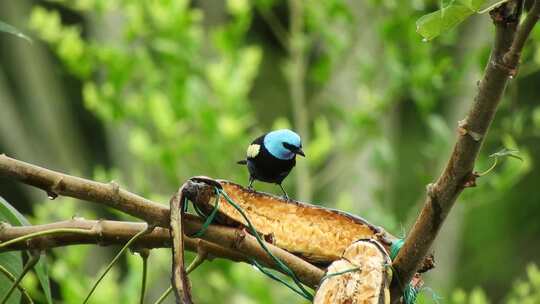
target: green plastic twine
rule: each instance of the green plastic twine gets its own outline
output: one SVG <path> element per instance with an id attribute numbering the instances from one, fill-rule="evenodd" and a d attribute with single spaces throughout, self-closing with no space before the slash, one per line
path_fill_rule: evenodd
<path id="1" fill-rule="evenodd" d="M 252 259 L 251 264 L 272 279 L 277 281 L 283 284 L 309 301 L 313 301 L 313 296 L 302 284 L 294 272 L 282 261 L 271 253 L 265 244 L 262 240 L 249 219 L 241 207 L 237 204 L 221 189 L 215 187 L 216 195 L 216 202 L 212 211 L 208 216 L 205 216 L 201 209 L 195 204 L 193 204 L 196 212 L 202 217 L 206 217 L 206 219 L 199 231 L 195 233 L 192 237 L 199 237 L 203 235 L 216 216 L 219 209 L 220 196 L 223 196 L 229 204 L 235 208 L 241 215 L 246 222 L 249 229 L 259 244 L 263 249 L 273 260 L 280 270 L 292 278 L 296 286 L 292 285 L 288 282 L 280 278 L 261 265 L 256 260 Z M 185 203 L 187 204 L 187 199 Z"/>
<path id="2" fill-rule="evenodd" d="M 418 290 L 410 283 L 405 287 L 403 296 L 405 304 L 415 304 L 417 299 L 418 294 Z M 404 239 L 399 239 L 392 243 L 390 250 L 390 256 L 393 261 L 397 256 L 405 241 Z"/>
<path id="3" fill-rule="evenodd" d="M 390 256 L 393 261 L 396 258 L 399 251 L 404 244 L 405 240 L 403 239 L 398 239 L 398 240 L 392 243 L 390 250 Z"/>
<path id="4" fill-rule="evenodd" d="M 219 208 L 220 197 L 219 192 L 216 187 L 216 201 L 213 209 L 209 216 L 207 217 L 200 230 L 195 233 L 191 237 L 199 238 L 201 236 L 205 233 L 209 226 L 213 221 L 216 215 Z M 204 216 L 203 212 L 199 209 L 199 207 L 194 204 L 194 208 L 196 211 L 200 216 Z M 187 205 L 187 197 L 185 200 L 185 205 Z"/>
<path id="5" fill-rule="evenodd" d="M 332 273 L 328 273 L 322 277 L 320 281 L 321 283 L 325 280 L 331 277 L 340 275 L 356 271 L 360 270 L 360 268 L 359 267 L 355 267 L 353 268 L 348 269 L 341 271 Z"/>
<path id="6" fill-rule="evenodd" d="M 300 290 L 299 290 L 293 285 L 279 277 L 263 266 L 254 259 L 252 259 L 251 262 L 253 266 L 254 266 L 260 271 L 272 279 L 281 283 L 287 287 L 300 295 L 306 299 L 310 301 L 313 301 L 313 296 L 310 294 L 305 294 Z"/>
<path id="7" fill-rule="evenodd" d="M 294 289 L 293 290 L 311 302 L 313 300 L 313 296 L 302 284 L 294 272 L 282 261 L 271 253 L 255 229 L 245 213 L 223 190 L 216 187 L 216 191 L 224 197 L 228 203 L 236 209 L 242 216 L 248 225 L 248 227 L 260 245 L 263 249 L 272 259 L 281 270 L 292 278 L 295 283 L 300 290 Z M 268 272 L 262 272 L 264 273 L 268 275 Z M 279 281 L 283 283 L 285 281 L 279 280 Z M 286 284 L 289 288 L 291 287 L 287 284 Z M 257 267 L 256 265 L 253 266 Z M 269 277 L 273 278 L 272 276 Z"/>

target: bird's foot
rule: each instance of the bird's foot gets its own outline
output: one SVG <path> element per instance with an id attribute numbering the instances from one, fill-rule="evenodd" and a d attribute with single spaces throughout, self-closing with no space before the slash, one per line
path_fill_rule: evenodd
<path id="1" fill-rule="evenodd" d="M 248 183 L 247 189 L 251 191 L 255 191 L 253 187 L 254 178 L 251 175 Z"/>
<path id="2" fill-rule="evenodd" d="M 281 184 L 281 183 L 279 184 L 278 185 L 282 191 L 283 193 L 283 194 L 282 198 L 286 200 L 289 200 L 289 198 L 286 192 Z"/>

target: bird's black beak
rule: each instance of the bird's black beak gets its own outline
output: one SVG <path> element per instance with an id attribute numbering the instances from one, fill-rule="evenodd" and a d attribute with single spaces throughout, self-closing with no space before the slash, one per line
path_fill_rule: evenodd
<path id="1" fill-rule="evenodd" d="M 302 149 L 301 148 L 297 148 L 299 149 L 296 149 L 296 151 L 294 151 L 295 154 L 300 155 L 304 157 L 305 157 L 305 155 Z"/>

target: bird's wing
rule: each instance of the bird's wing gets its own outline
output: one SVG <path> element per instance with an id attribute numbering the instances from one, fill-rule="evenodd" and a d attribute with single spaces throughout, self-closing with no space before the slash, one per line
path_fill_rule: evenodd
<path id="1" fill-rule="evenodd" d="M 247 158 L 251 158 L 252 159 L 256 157 L 260 152 L 261 148 L 261 145 L 257 144 L 252 144 L 248 146 L 246 153 Z"/>
<path id="2" fill-rule="evenodd" d="M 246 151 L 246 159 L 238 161 L 237 164 L 243 165 L 247 165 L 247 159 L 252 159 L 254 158 L 259 154 L 261 149 L 261 145 L 263 144 L 265 133 L 254 140 L 252 142 L 248 147 Z"/>

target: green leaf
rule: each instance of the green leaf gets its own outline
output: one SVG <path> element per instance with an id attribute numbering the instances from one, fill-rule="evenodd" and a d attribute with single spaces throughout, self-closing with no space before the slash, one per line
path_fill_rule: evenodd
<path id="1" fill-rule="evenodd" d="M 0 22 L 0 32 L 5 32 L 16 36 L 20 38 L 24 39 L 30 43 L 34 42 L 32 40 L 32 39 L 13 26 L 1 21 Z"/>
<path id="2" fill-rule="evenodd" d="M 452 4 L 432 13 L 423 16 L 416 21 L 417 31 L 422 37 L 424 41 L 428 41 L 451 29 L 460 23 L 476 11 L 472 10 L 470 6 L 462 4 Z"/>
<path id="3" fill-rule="evenodd" d="M 22 270 L 22 257 L 20 252 L 6 252 L 4 253 L 0 253 L 0 264 L 5 268 L 15 277 L 19 276 Z M 3 297 L 11 286 L 13 282 L 4 275 L 5 274 L 0 273 L 0 298 Z M 15 289 L 6 303 L 12 304 L 16 304 L 20 303 L 21 295 L 19 290 Z"/>
<path id="4" fill-rule="evenodd" d="M 5 221 L 13 225 L 23 226 L 24 225 L 30 225 L 27 219 L 11 205 L 0 196 L 0 221 Z M 35 271 L 46 298 L 48 304 L 52 304 L 52 297 L 48 272 L 48 268 L 46 264 L 46 260 L 43 255 L 34 268 L 34 272 Z M 8 270 L 12 271 L 8 266 L 3 263 L 2 259 L 2 255 L 7 254 L 15 254 L 18 256 L 20 264 L 20 269 L 16 272 L 12 272 L 16 277 L 22 269 L 22 263 L 20 253 L 10 252 L 8 253 L 3 253 L 0 257 L 0 264 L 4 265 Z M 0 286 L 5 286 L 6 284 L 2 284 L 0 280 Z M 0 294 L 4 290 L 0 287 Z M 7 284 L 6 288 L 9 288 L 10 284 Z M 10 299 L 14 297 L 13 295 Z"/>
<path id="5" fill-rule="evenodd" d="M 423 16 L 417 20 L 416 24 L 418 33 L 422 36 L 424 41 L 428 41 L 453 28 L 470 16 L 475 13 L 481 14 L 491 10 L 500 5 L 508 1 L 509 0 L 492 0 L 488 1 L 484 0 L 453 0 L 449 1 L 441 1 L 441 9 Z"/>
<path id="6" fill-rule="evenodd" d="M 490 155 L 489 154 L 489 158 L 511 157 L 523 161 L 523 158 L 517 154 L 519 154 L 519 151 L 515 149 L 510 149 L 504 148 L 499 151 Z"/>
<path id="7" fill-rule="evenodd" d="M 20 252 L 7 252 L 3 253 L 0 253 L 0 264 L 10 272 L 13 276 L 17 277 L 21 273 L 22 269 L 22 257 Z M 17 223 L 17 216 L 13 212 L 14 208 L 8 204 L 0 196 L 0 222 Z M 8 290 L 12 284 L 12 281 L 2 274 L 0 272 L 0 298 L 5 295 Z M 12 294 L 6 303 L 15 304 L 20 303 L 21 293 L 16 289 Z"/>
<path id="8" fill-rule="evenodd" d="M 508 0 L 498 0 L 496 1 L 488 1 L 487 5 L 483 6 L 485 7 L 480 7 L 483 5 L 479 5 L 477 9 L 478 14 L 482 14 L 491 10 L 499 6 L 504 3 L 510 1 Z M 482 4 L 486 1 L 482 1 L 482 3 L 480 4 Z"/>
<path id="9" fill-rule="evenodd" d="M 34 271 L 35 271 L 43 291 L 44 291 L 45 296 L 48 304 L 53 304 L 52 297 L 50 283 L 48 271 L 48 266 L 46 261 L 46 257 L 45 253 L 42 253 L 40 259 L 34 267 Z"/>
<path id="10" fill-rule="evenodd" d="M 30 224 L 22 214 L 17 211 L 17 210 L 1 197 L 0 198 L 0 216 L 1 220 L 9 223 L 13 225 L 21 226 L 26 225 L 30 225 Z"/>

